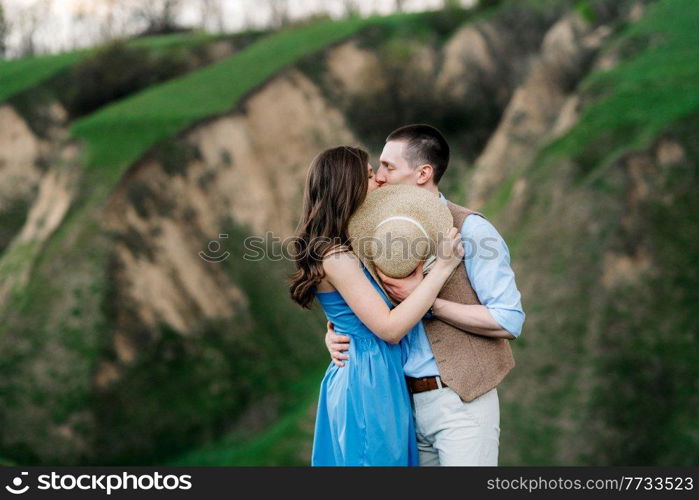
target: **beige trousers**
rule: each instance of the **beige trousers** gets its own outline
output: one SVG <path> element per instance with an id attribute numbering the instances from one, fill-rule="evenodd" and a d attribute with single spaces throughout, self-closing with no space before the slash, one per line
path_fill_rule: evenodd
<path id="1" fill-rule="evenodd" d="M 415 420 L 420 462 L 420 466 L 497 466 L 498 460 L 500 426 L 499 400 L 496 387 L 469 402 L 464 402 L 451 388 L 446 387 L 411 395 Z"/>

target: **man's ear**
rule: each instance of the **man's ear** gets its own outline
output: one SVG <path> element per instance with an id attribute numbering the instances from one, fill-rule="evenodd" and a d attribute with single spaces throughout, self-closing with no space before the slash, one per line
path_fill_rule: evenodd
<path id="1" fill-rule="evenodd" d="M 422 185 L 427 184 L 434 176 L 434 170 L 431 164 L 424 164 L 417 167 L 417 184 Z"/>

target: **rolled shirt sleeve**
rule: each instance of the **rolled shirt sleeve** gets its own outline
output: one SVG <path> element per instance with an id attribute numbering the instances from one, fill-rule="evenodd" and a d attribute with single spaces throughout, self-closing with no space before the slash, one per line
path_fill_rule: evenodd
<path id="1" fill-rule="evenodd" d="M 521 334 L 525 316 L 521 303 L 521 295 L 517 288 L 514 273 L 510 265 L 510 257 L 509 250 L 504 240 L 492 224 L 486 219 L 478 215 L 474 214 L 467 217 L 461 229 L 461 235 L 465 251 L 465 268 L 472 286 L 480 301 L 488 310 L 496 322 L 505 330 L 517 337 Z"/>

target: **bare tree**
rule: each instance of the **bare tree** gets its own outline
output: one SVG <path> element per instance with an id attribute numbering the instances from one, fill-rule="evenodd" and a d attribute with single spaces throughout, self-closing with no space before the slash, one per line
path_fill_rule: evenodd
<path id="1" fill-rule="evenodd" d="M 100 21 L 100 29 L 103 35 L 102 40 L 110 40 L 123 35 L 124 31 L 125 17 L 126 19 L 124 4 L 119 0 L 103 0 L 104 9 L 105 9 Z"/>
<path id="2" fill-rule="evenodd" d="M 343 4 L 346 15 L 350 17 L 353 16 L 358 16 L 360 13 L 360 0 L 343 0 Z"/>
<path id="3" fill-rule="evenodd" d="M 219 32 L 224 32 L 226 29 L 223 8 L 220 0 L 199 0 L 200 22 L 200 26 L 204 29 L 212 29 Z"/>
<path id="4" fill-rule="evenodd" d="M 273 27 L 278 28 L 282 27 L 288 24 L 290 20 L 288 0 L 268 0 L 270 11 L 270 23 Z"/>
<path id="5" fill-rule="evenodd" d="M 27 6 L 16 12 L 16 17 L 14 27 L 18 36 L 18 56 L 23 57 L 32 56 L 37 53 L 37 32 L 42 24 L 42 17 L 51 11 L 51 0 L 42 0 Z"/>
<path id="6" fill-rule="evenodd" d="M 173 31 L 177 28 L 177 16 L 181 7 L 181 0 L 140 0 L 134 10 L 133 15 L 138 19 L 143 21 L 147 24 L 146 33 L 163 33 Z"/>
<path id="7" fill-rule="evenodd" d="M 102 0 L 97 4 L 90 4 L 86 2 L 77 3 L 70 16 L 71 29 L 66 40 L 68 48 L 74 49 L 113 40 L 133 33 L 133 5 L 126 6 L 124 0 Z"/>
<path id="8" fill-rule="evenodd" d="M 396 12 L 403 12 L 404 6 L 404 0 L 396 0 L 395 3 L 395 8 Z"/>
<path id="9" fill-rule="evenodd" d="M 244 9 L 242 13 L 242 23 L 241 27 L 242 31 L 251 30 L 255 28 L 256 24 L 253 16 L 249 9 Z"/>
<path id="10" fill-rule="evenodd" d="M 4 58 L 7 51 L 7 44 L 6 40 L 9 33 L 9 25 L 6 19 L 4 6 L 2 2 L 0 2 L 0 58 Z"/>

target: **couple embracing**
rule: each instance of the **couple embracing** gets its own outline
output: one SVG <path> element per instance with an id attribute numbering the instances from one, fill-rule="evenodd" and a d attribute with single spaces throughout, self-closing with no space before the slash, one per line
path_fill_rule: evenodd
<path id="1" fill-rule="evenodd" d="M 449 146 L 440 132 L 427 124 L 404 126 L 388 135 L 376 173 L 372 168 L 367 151 L 345 145 L 322 152 L 312 161 L 306 179 L 303 211 L 296 237 L 296 270 L 291 280 L 291 298 L 306 309 L 317 299 L 329 321 L 326 343 L 333 359 L 321 383 L 311 465 L 322 466 L 497 465 L 500 429 L 500 416 L 497 386 L 515 365 L 509 341 L 520 335 L 525 316 L 510 264 L 509 251 L 501 236 L 483 215 L 447 201 L 437 187 L 449 163 Z"/>

